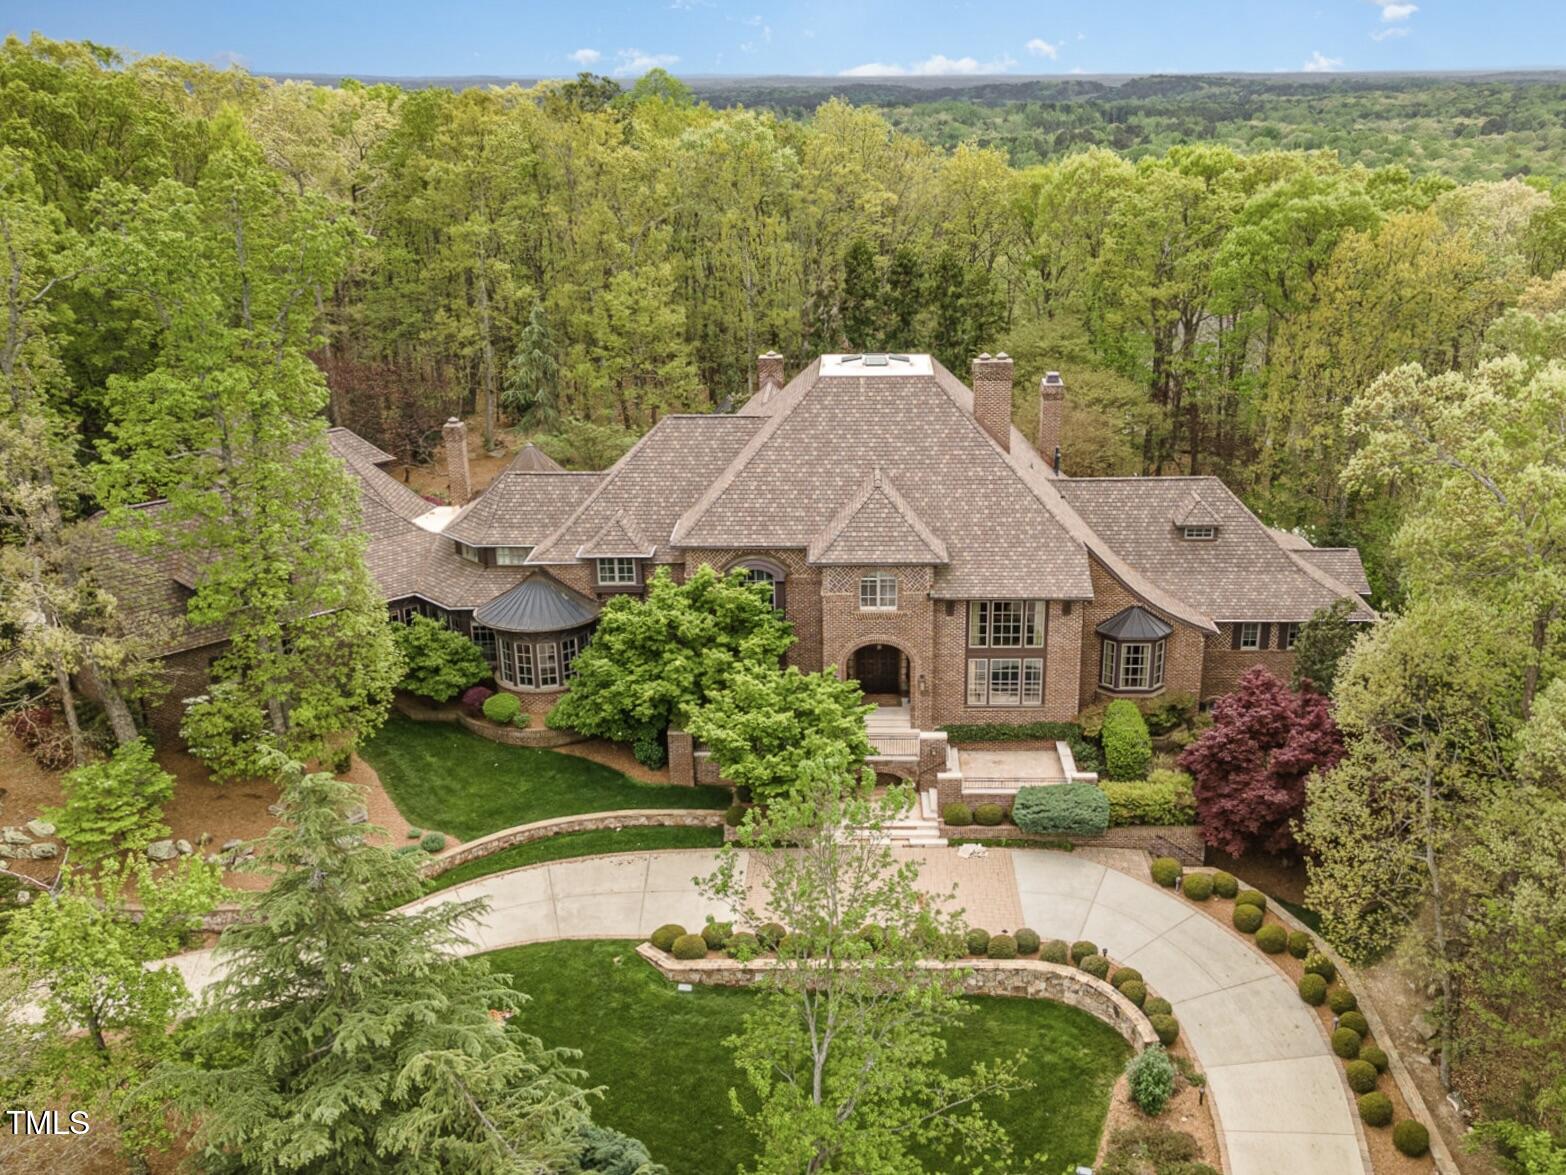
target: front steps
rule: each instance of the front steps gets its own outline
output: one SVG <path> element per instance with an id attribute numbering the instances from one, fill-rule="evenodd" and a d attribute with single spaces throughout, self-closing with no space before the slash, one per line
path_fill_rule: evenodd
<path id="1" fill-rule="evenodd" d="M 940 833 L 939 807 L 936 789 L 932 787 L 918 794 L 914 808 L 898 819 L 887 823 L 881 831 L 892 844 L 899 847 L 942 847 L 947 845 L 947 840 Z"/>

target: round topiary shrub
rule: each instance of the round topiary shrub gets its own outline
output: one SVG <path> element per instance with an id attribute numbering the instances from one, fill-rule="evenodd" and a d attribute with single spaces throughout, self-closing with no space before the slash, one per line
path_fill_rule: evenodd
<path id="1" fill-rule="evenodd" d="M 1151 1117 L 1162 1113 L 1174 1091 L 1175 1081 L 1175 1068 L 1163 1048 L 1150 1047 L 1133 1057 L 1128 1063 L 1125 1070 L 1131 1097 L 1141 1111 Z"/>
<path id="2" fill-rule="evenodd" d="M 987 953 L 990 937 L 988 932 L 979 928 L 974 928 L 967 931 L 965 938 L 965 943 L 968 955 L 982 956 Z"/>
<path id="3" fill-rule="evenodd" d="M 445 847 L 446 841 L 444 835 L 437 831 L 428 831 L 423 834 L 419 841 L 419 846 L 427 853 L 433 854 L 441 852 Z"/>
<path id="4" fill-rule="evenodd" d="M 1424 1156 L 1429 1150 L 1429 1132 L 1425 1126 L 1413 1119 L 1405 1119 L 1394 1125 L 1392 1138 L 1395 1148 L 1404 1155 L 1415 1158 Z"/>
<path id="5" fill-rule="evenodd" d="M 857 932 L 857 937 L 862 941 L 868 944 L 872 951 L 879 951 L 886 943 L 886 933 L 885 928 L 877 924 L 867 924 Z"/>
<path id="6" fill-rule="evenodd" d="M 1314 940 L 1306 931 L 1296 930 L 1288 933 L 1288 953 L 1296 959 L 1305 959 L 1314 947 Z"/>
<path id="7" fill-rule="evenodd" d="M 742 823 L 748 808 L 744 805 L 736 803 L 727 808 L 724 815 L 724 824 L 730 828 L 738 828 Z"/>
<path id="8" fill-rule="evenodd" d="M 1336 966 L 1325 955 L 1318 951 L 1311 951 L 1304 960 L 1304 969 L 1306 973 L 1319 975 L 1325 981 L 1330 984 L 1336 977 Z"/>
<path id="9" fill-rule="evenodd" d="M 774 922 L 767 922 L 757 929 L 756 934 L 763 950 L 770 951 L 775 951 L 786 934 L 786 930 L 781 924 Z"/>
<path id="10" fill-rule="evenodd" d="M 1238 904 L 1233 908 L 1232 920 L 1234 927 L 1245 933 L 1254 933 L 1262 926 L 1264 917 L 1262 910 L 1254 905 L 1244 904 Z"/>
<path id="11" fill-rule="evenodd" d="M 1354 1059 L 1345 1064 L 1345 1075 L 1350 1088 L 1357 1094 L 1369 1093 L 1377 1088 L 1379 1073 L 1373 1065 L 1362 1059 Z"/>
<path id="12" fill-rule="evenodd" d="M 1378 1072 L 1385 1073 L 1389 1065 L 1389 1060 L 1385 1052 L 1378 1046 L 1374 1044 L 1363 1045 L 1360 1054 L 1360 1059 L 1372 1064 Z"/>
<path id="13" fill-rule="evenodd" d="M 1172 1015 L 1172 1007 L 1171 1002 L 1162 997 L 1149 996 L 1143 1006 L 1143 1011 L 1150 1017 L 1157 1015 Z"/>
<path id="14" fill-rule="evenodd" d="M 1099 953 L 1096 944 L 1088 940 L 1079 940 L 1072 944 L 1070 951 L 1071 962 L 1079 963 L 1082 959 Z"/>
<path id="15" fill-rule="evenodd" d="M 761 953 L 760 943 L 756 935 L 750 932 L 742 931 L 731 935 L 725 945 L 725 952 L 730 958 L 742 961 L 748 961 Z"/>
<path id="16" fill-rule="evenodd" d="M 521 712 L 521 701 L 513 694 L 501 692 L 492 695 L 482 702 L 482 712 L 485 718 L 495 723 L 510 724 Z"/>
<path id="17" fill-rule="evenodd" d="M 1043 961 L 1058 964 L 1064 964 L 1070 961 L 1068 945 L 1062 940 L 1052 939 L 1042 943 L 1039 949 L 1039 958 Z"/>
<path id="18" fill-rule="evenodd" d="M 1150 865 L 1151 878 L 1158 884 L 1166 888 L 1173 888 L 1179 880 L 1183 871 L 1179 861 L 1171 857 L 1160 857 L 1154 859 Z"/>
<path id="19" fill-rule="evenodd" d="M 1238 880 L 1231 874 L 1225 871 L 1219 870 L 1212 873 L 1213 892 L 1221 898 L 1232 899 L 1236 897 L 1239 889 Z"/>
<path id="20" fill-rule="evenodd" d="M 1353 993 L 1346 988 L 1340 986 L 1332 989 L 1329 993 L 1327 1005 L 1334 1013 L 1340 1015 L 1357 1009 L 1357 1000 Z"/>
<path id="21" fill-rule="evenodd" d="M 673 943 L 670 952 L 676 959 L 687 961 L 705 959 L 708 949 L 708 945 L 704 937 L 700 934 L 685 934 L 676 938 Z"/>
<path id="22" fill-rule="evenodd" d="M 684 927 L 678 924 L 666 924 L 656 928 L 649 937 L 649 942 L 655 947 L 666 952 L 670 951 L 675 940 L 687 934 Z"/>
<path id="23" fill-rule="evenodd" d="M 1078 962 L 1078 967 L 1085 972 L 1099 979 L 1105 979 L 1109 971 L 1110 963 L 1108 959 L 1101 955 L 1094 954 L 1086 956 Z"/>
<path id="24" fill-rule="evenodd" d="M 1259 928 L 1255 936 L 1257 945 L 1264 953 L 1275 954 L 1282 953 L 1287 947 L 1287 932 L 1282 926 L 1275 924 L 1265 924 Z"/>
<path id="25" fill-rule="evenodd" d="M 973 824 L 973 813 L 967 804 L 960 803 L 951 803 L 942 808 L 942 822 L 953 827 L 964 827 Z"/>
<path id="26" fill-rule="evenodd" d="M 979 826 L 993 827 L 998 826 L 1004 822 L 1006 817 L 1006 809 L 998 803 L 982 803 L 974 808 L 973 813 L 974 822 Z"/>
<path id="27" fill-rule="evenodd" d="M 709 921 L 700 932 L 708 947 L 712 950 L 722 950 L 733 933 L 732 923 L 726 922 Z"/>
<path id="28" fill-rule="evenodd" d="M 1340 1027 L 1350 1028 L 1359 1034 L 1362 1038 L 1369 1035 L 1369 1028 L 1367 1019 L 1362 1013 L 1356 1010 L 1352 1010 L 1341 1015 L 1338 1021 Z"/>
<path id="29" fill-rule="evenodd" d="M 1121 967 L 1116 969 L 1110 981 L 1112 985 L 1118 989 L 1125 983 L 1135 980 L 1142 980 L 1143 976 L 1137 969 L 1130 967 Z"/>
<path id="30" fill-rule="evenodd" d="M 1147 991 L 1145 983 L 1140 980 L 1130 980 L 1119 986 L 1118 991 L 1140 1009 L 1144 1006 L 1147 1000 Z"/>
<path id="31" fill-rule="evenodd" d="M 1172 1015 L 1165 1013 L 1149 1014 L 1149 1022 L 1162 1044 L 1166 1047 L 1172 1046 L 1179 1039 L 1180 1029 L 1177 1019 Z"/>
<path id="32" fill-rule="evenodd" d="M 415 827 L 410 827 L 406 834 L 408 839 L 416 841 L 422 837 L 422 829 Z"/>
<path id="33" fill-rule="evenodd" d="M 1238 892 L 1234 900 L 1238 904 L 1251 905 L 1261 910 L 1265 911 L 1267 907 L 1267 897 L 1258 890 L 1247 889 Z"/>
<path id="34" fill-rule="evenodd" d="M 808 953 L 806 939 L 801 934 L 790 932 L 784 934 L 778 942 L 776 950 L 780 958 L 801 958 L 808 957 Z"/>
<path id="35" fill-rule="evenodd" d="M 1327 989 L 1327 982 L 1318 975 L 1308 973 L 1301 978 L 1298 984 L 1298 992 L 1302 1000 L 1311 1006 L 1319 1006 L 1325 1001 Z"/>
<path id="36" fill-rule="evenodd" d="M 1331 1043 L 1334 1053 L 1345 1060 L 1352 1060 L 1358 1057 L 1362 1041 L 1361 1035 L 1350 1028 L 1340 1026 L 1331 1033 Z"/>
<path id="37" fill-rule="evenodd" d="M 1041 948 L 1041 939 L 1037 932 L 1029 928 L 1024 927 L 1017 930 L 1015 936 L 1018 953 L 1023 956 L 1030 956 L 1036 954 Z"/>
<path id="38" fill-rule="evenodd" d="M 990 938 L 987 949 L 987 957 L 991 959 L 1004 960 L 1015 959 L 1018 955 L 1018 949 L 1015 937 L 1007 934 L 997 934 Z"/>
<path id="39" fill-rule="evenodd" d="M 1207 901 L 1213 893 L 1213 875 L 1207 873 L 1197 872 L 1185 875 L 1182 887 L 1182 891 L 1189 900 L 1200 902 Z"/>
<path id="40" fill-rule="evenodd" d="M 1360 1115 L 1365 1124 L 1374 1127 L 1385 1127 L 1391 1123 L 1394 1112 L 1392 1102 L 1385 1093 L 1374 1091 L 1359 1096 L 1357 1104 Z"/>

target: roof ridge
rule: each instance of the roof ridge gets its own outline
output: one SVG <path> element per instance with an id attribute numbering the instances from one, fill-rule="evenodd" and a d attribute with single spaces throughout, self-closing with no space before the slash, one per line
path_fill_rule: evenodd
<path id="1" fill-rule="evenodd" d="M 851 521 L 878 495 L 884 498 L 934 558 L 930 562 L 945 563 L 950 559 L 944 541 L 927 526 L 897 489 L 895 484 L 878 462 L 863 484 L 806 549 L 806 560 L 813 562 L 825 558 Z"/>

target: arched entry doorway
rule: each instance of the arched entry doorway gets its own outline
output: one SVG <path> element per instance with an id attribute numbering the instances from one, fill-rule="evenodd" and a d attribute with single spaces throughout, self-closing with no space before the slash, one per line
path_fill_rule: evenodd
<path id="1" fill-rule="evenodd" d="M 856 650 L 850 660 L 850 674 L 860 685 L 868 700 L 900 701 L 909 697 L 909 660 L 896 646 L 885 644 L 869 644 Z"/>

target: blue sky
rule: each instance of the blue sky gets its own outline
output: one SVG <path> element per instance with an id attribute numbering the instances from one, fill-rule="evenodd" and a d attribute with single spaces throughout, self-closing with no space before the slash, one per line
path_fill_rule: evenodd
<path id="1" fill-rule="evenodd" d="M 584 68 L 629 78 L 659 64 L 678 74 L 1037 74 L 1231 71 L 1477 69 L 1566 66 L 1566 2 L 1555 0 L 1089 0 L 1072 4 L 1019 0 L 893 2 L 884 0 L 648 0 L 498 3 L 485 0 L 315 0 L 159 0 L 3 0 L 0 20 L 6 32 L 90 39 L 140 53 L 163 52 L 211 62 L 236 61 L 255 71 L 407 75 L 567 75 Z"/>

